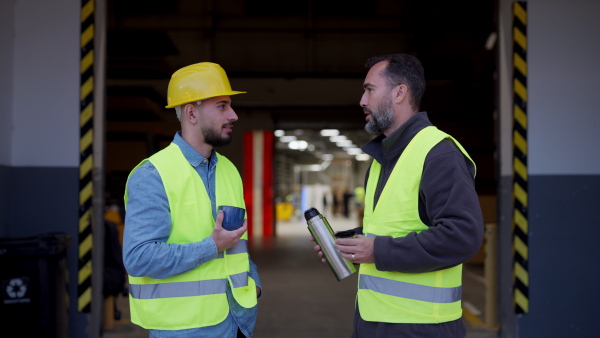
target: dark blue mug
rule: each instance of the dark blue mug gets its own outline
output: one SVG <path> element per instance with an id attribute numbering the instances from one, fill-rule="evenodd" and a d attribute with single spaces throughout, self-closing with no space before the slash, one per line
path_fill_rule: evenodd
<path id="1" fill-rule="evenodd" d="M 245 209 L 233 206 L 219 206 L 217 210 L 223 210 L 224 214 L 222 225 L 223 228 L 229 231 L 239 229 L 242 225 L 244 221 Z"/>

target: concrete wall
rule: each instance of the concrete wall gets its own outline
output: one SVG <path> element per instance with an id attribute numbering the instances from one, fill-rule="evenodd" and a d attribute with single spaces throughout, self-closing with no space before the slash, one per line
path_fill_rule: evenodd
<path id="1" fill-rule="evenodd" d="M 512 54 L 510 26 L 512 20 L 511 1 L 501 1 L 501 43 L 505 44 L 500 50 L 501 86 L 501 151 L 500 210 L 501 223 L 500 236 L 500 295 L 503 337 L 590 336 L 594 331 L 595 307 L 590 300 L 599 298 L 600 292 L 594 288 L 580 287 L 600 277 L 600 273 L 591 267 L 597 265 L 594 258 L 600 255 L 596 239 L 600 236 L 600 228 L 592 212 L 600 201 L 600 158 L 595 153 L 600 140 L 597 130 L 600 120 L 595 102 L 600 87 L 596 80 L 600 74 L 600 67 L 596 56 L 600 51 L 600 23 L 597 19 L 600 3 L 589 1 L 530 0 L 528 4 L 528 93 L 529 245 L 529 313 L 517 316 L 513 315 L 512 304 L 511 202 L 512 152 L 511 136 L 512 112 L 512 89 L 510 85 L 512 70 Z"/>
<path id="2" fill-rule="evenodd" d="M 74 0 L 47 1 L 31 0 L 24 0 L 16 2 L 15 21 L 15 30 L 18 37 L 15 41 L 14 56 L 14 95 L 13 120 L 14 124 L 11 160 L 13 166 L 75 167 L 79 165 L 78 151 L 79 129 L 79 114 L 78 97 L 72 94 L 79 92 L 79 2 Z"/>
<path id="3" fill-rule="evenodd" d="M 14 236 L 22 236 L 40 232 L 73 229 L 77 233 L 77 227 L 72 224 L 53 224 L 56 215 L 74 215 L 73 222 L 77 223 L 77 205 L 60 204 L 49 216 L 26 220 L 18 215 L 29 214 L 39 205 L 47 203 L 48 196 L 41 192 L 58 184 L 58 189 L 47 190 L 53 199 L 60 200 L 63 195 L 78 194 L 78 174 L 69 180 L 61 181 L 61 175 L 56 176 L 56 170 L 68 172 L 78 168 L 79 146 L 79 109 L 78 104 L 79 82 L 79 53 L 78 49 L 79 35 L 79 2 L 72 0 L 55 1 L 51 4 L 45 1 L 30 0 L 16 2 L 14 18 L 14 29 L 16 37 L 14 45 L 13 79 L 11 83 L 13 96 L 13 107 L 9 112 L 12 128 L 10 142 L 10 172 L 10 201 L 16 201 L 22 196 L 28 203 L 12 203 L 7 234 Z M 36 170 L 36 178 L 22 174 Z M 31 187 L 33 180 L 39 184 Z M 24 189 L 19 186 L 30 187 Z"/>
<path id="4" fill-rule="evenodd" d="M 597 19 L 600 12 L 600 3 L 582 0 L 568 2 L 555 0 L 529 1 L 529 113 L 530 206 L 529 210 L 530 228 L 530 314 L 519 319 L 519 332 L 521 337 L 540 336 L 586 336 L 596 331 L 593 314 L 596 308 L 589 300 L 600 298 L 600 290 L 578 286 L 600 278 L 600 272 L 593 268 L 600 253 L 596 239 L 600 237 L 600 228 L 593 211 L 600 201 L 600 160 L 596 148 L 600 141 L 600 116 L 597 110 L 597 94 L 600 89 L 597 79 L 600 75 L 600 66 L 596 57 L 600 52 L 600 23 Z"/>
<path id="5" fill-rule="evenodd" d="M 5 209 L 6 216 L 2 228 L 5 236 L 26 236 L 51 231 L 71 231 L 73 236 L 77 234 L 77 205 L 60 204 L 43 215 L 33 212 L 52 200 L 64 200 L 60 197 L 78 193 L 78 175 L 64 181 L 70 175 L 60 175 L 78 168 L 79 128 L 78 124 L 79 60 L 79 2 L 72 0 L 64 0 L 51 2 L 33 0 L 2 2 L 2 6 L 12 5 L 2 15 L 8 17 L 1 21 L 3 26 L 2 33 L 3 45 L 11 45 L 15 48 L 2 49 L 0 70 L 4 76 L 0 79 L 2 112 L 0 118 L 0 165 L 4 164 L 8 167 L 4 172 L 4 196 L 0 196 L 11 209 Z M 72 222 L 57 221 L 64 218 Z M 35 177 L 30 176 L 34 171 Z"/>
<path id="6" fill-rule="evenodd" d="M 14 22 L 15 0 L 9 0 L 0 2 L 0 40 L 4 47 L 0 49 L 0 99 L 0 139 L 0 236 L 4 236 L 8 215 L 9 206 L 8 201 L 8 167 L 11 154 L 10 150 L 12 130 L 12 117 L 13 95 L 12 83 L 13 79 L 13 49 L 15 37 Z"/>
<path id="7" fill-rule="evenodd" d="M 600 116 L 597 103 L 600 73 L 600 65 L 597 58 L 600 53 L 600 23 L 597 18 L 600 13 L 600 2 L 595 1 L 579 0 L 566 2 L 557 0 L 530 0 L 529 21 L 529 81 L 530 95 L 529 100 L 530 118 L 529 136 L 530 162 L 529 169 L 531 175 L 600 175 L 600 157 L 590 153 L 594 146 L 600 144 Z"/>
<path id="8" fill-rule="evenodd" d="M 0 95 L 3 99 L 0 102 L 0 132 L 0 166 L 9 164 L 10 160 L 10 142 L 12 131 L 12 117 L 10 113 L 13 105 L 12 101 L 13 95 L 12 83 L 13 79 L 13 49 L 15 37 L 14 20 L 15 0 L 9 0 L 0 2 L 0 41 L 2 41 L 4 47 L 0 49 Z"/>
<path id="9" fill-rule="evenodd" d="M 0 2 L 0 42 L 3 47 L 0 52 L 0 235 L 7 237 L 24 237 L 50 232 L 66 232 L 74 241 L 67 248 L 70 310 L 69 331 L 71 337 L 95 336 L 94 332 L 90 332 L 88 314 L 77 312 L 78 235 L 79 157 L 79 124 L 80 2 L 75 0 L 21 0 Z"/>
<path id="10" fill-rule="evenodd" d="M 9 167 L 5 166 L 0 166 L 0 237 L 6 237 L 6 229 L 8 221 L 8 214 L 10 209 L 9 204 L 8 175 Z"/>

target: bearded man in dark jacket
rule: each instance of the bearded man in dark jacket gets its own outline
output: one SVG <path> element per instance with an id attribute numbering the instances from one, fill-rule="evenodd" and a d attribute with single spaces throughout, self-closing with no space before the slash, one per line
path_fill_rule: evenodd
<path id="1" fill-rule="evenodd" d="M 466 331 L 462 320 L 461 299 L 462 289 L 461 280 L 462 264 L 478 251 L 482 243 L 484 227 L 482 214 L 474 183 L 476 169 L 475 164 L 457 140 L 434 127 L 425 112 L 420 110 L 420 101 L 425 89 L 424 71 L 420 61 L 412 56 L 401 53 L 370 58 L 366 65 L 369 70 L 363 85 L 364 91 L 360 104 L 366 116 L 366 131 L 378 136 L 364 146 L 363 151 L 373 157 L 374 161 L 367 173 L 366 182 L 364 228 L 356 228 L 360 234 L 353 238 L 336 239 L 336 247 L 344 257 L 360 265 L 360 271 L 353 337 L 465 337 Z M 317 244 L 314 249 L 323 257 Z"/>

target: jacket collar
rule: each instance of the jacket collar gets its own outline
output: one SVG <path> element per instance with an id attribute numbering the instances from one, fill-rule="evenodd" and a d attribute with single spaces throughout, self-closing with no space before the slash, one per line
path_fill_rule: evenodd
<path id="1" fill-rule="evenodd" d="M 363 146 L 362 150 L 371 156 L 382 165 L 391 159 L 395 163 L 408 144 L 417 133 L 426 127 L 433 125 L 428 118 L 427 112 L 423 111 L 418 113 L 413 116 L 387 137 L 383 134 L 378 136 Z"/>

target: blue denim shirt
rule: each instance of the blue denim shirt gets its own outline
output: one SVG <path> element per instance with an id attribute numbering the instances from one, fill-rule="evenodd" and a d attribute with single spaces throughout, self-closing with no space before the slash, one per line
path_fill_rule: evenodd
<path id="1" fill-rule="evenodd" d="M 132 276 L 143 276 L 159 279 L 175 276 L 191 270 L 217 257 L 217 246 L 210 236 L 199 242 L 184 244 L 167 244 L 171 229 L 170 211 L 167 196 L 161 179 L 155 167 L 148 161 L 138 168 L 128 179 L 128 200 L 125 221 L 123 249 L 123 259 L 128 274 Z M 150 330 L 150 337 L 236 337 L 238 327 L 248 337 L 252 336 L 257 314 L 257 306 L 249 309 L 241 306 L 236 302 L 228 285 L 227 294 L 230 312 L 225 321 L 213 326 L 176 331 L 158 330 Z M 180 132 L 176 132 L 173 142 L 181 149 L 184 156 L 197 171 L 203 182 L 211 200 L 213 218 L 216 218 L 215 191 L 215 168 L 218 160 L 214 150 L 209 159 L 204 158 L 182 139 Z M 250 259 L 250 275 L 255 281 L 257 286 L 262 289 L 256 266 Z"/>

